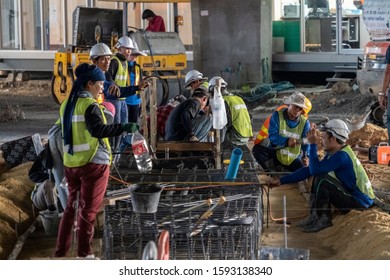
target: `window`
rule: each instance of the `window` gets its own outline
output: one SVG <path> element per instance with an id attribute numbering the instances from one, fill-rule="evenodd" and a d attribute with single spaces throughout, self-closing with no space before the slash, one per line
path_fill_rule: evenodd
<path id="1" fill-rule="evenodd" d="M 1 49 L 20 49 L 19 24 L 19 16 L 20 18 L 19 7 L 16 1 L 10 0 L 0 0 L 0 4 L 1 12 L 0 16 L 1 20 Z"/>

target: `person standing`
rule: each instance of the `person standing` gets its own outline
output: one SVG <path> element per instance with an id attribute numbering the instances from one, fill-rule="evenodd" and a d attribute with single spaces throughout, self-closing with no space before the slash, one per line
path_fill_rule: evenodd
<path id="1" fill-rule="evenodd" d="M 308 164 L 307 151 L 309 147 L 303 140 L 307 135 L 310 128 L 310 124 L 307 118 L 302 115 L 303 111 L 308 109 L 308 108 L 305 102 L 305 96 L 299 92 L 294 92 L 292 95 L 283 99 L 284 103 L 289 106 L 272 114 L 268 130 L 269 135 L 268 138 L 269 142 L 267 146 L 259 144 L 253 146 L 252 151 L 255 158 L 264 170 L 269 170 L 268 161 L 272 160 L 275 166 L 280 166 L 284 167 L 290 171 L 294 171 Z"/>
<path id="2" fill-rule="evenodd" d="M 94 233 L 94 225 L 97 213 L 104 197 L 108 181 L 112 156 L 110 144 L 107 137 L 117 136 L 125 132 L 135 132 L 139 126 L 133 123 L 115 124 L 107 125 L 102 106 L 98 104 L 97 100 L 103 89 L 105 75 L 97 66 L 84 63 L 78 66 L 75 71 L 76 79 L 73 85 L 69 98 L 62 103 L 60 109 L 60 116 L 62 129 L 64 153 L 64 171 L 69 193 L 67 206 L 60 224 L 54 257 L 65 257 L 70 249 L 72 240 L 72 231 L 77 232 L 77 257 L 87 257 L 92 255 L 91 243 Z M 77 223 L 74 229 L 75 220 Z"/>
<path id="3" fill-rule="evenodd" d="M 148 9 L 145 9 L 142 14 L 142 19 L 145 20 L 145 18 L 148 22 L 148 25 L 146 29 L 146 31 L 155 32 L 163 32 L 167 31 L 165 29 L 164 19 L 160 16 L 155 14 L 152 10 Z"/>
<path id="4" fill-rule="evenodd" d="M 134 41 L 135 48 L 132 51 L 131 55 L 130 55 L 128 64 L 130 77 L 130 85 L 135 86 L 139 85 L 142 80 L 142 70 L 140 66 L 136 61 L 137 56 L 146 56 L 146 54 L 139 50 L 137 45 Z M 128 122 L 132 122 L 137 123 L 139 118 L 140 113 L 141 97 L 139 94 L 137 94 L 126 97 L 126 102 L 128 110 Z"/>
<path id="5" fill-rule="evenodd" d="M 117 86 L 122 87 L 126 87 L 130 85 L 130 79 L 128 67 L 128 62 L 130 58 L 131 53 L 134 48 L 134 44 L 131 38 L 127 36 L 122 36 L 118 41 L 117 48 L 118 46 L 118 51 L 111 59 L 108 70 L 105 74 L 108 82 L 114 81 Z M 125 97 L 119 97 L 115 96 L 111 98 L 106 98 L 106 100 L 114 104 L 115 108 L 115 114 L 114 123 L 118 124 L 122 123 L 126 123 L 128 120 L 128 111 L 126 102 Z M 112 139 L 112 147 L 114 151 L 117 151 L 120 145 L 121 139 L 121 135 Z"/>
<path id="6" fill-rule="evenodd" d="M 308 134 L 308 140 L 310 144 L 310 162 L 309 166 L 301 168 L 291 174 L 278 178 L 272 177 L 269 183 L 271 187 L 302 181 L 314 175 L 310 196 L 310 212 L 308 217 L 297 223 L 297 226 L 303 228 L 303 232 L 318 232 L 328 227 L 332 226 L 331 207 L 332 205 L 338 209 L 342 213 L 348 213 L 351 209 L 362 210 L 366 209 L 373 205 L 375 197 L 371 183 L 361 163 L 349 145 L 345 144 L 349 137 L 349 132 L 348 127 L 345 122 L 339 119 L 333 119 L 317 129 L 315 125 L 312 126 Z M 321 161 L 318 157 L 318 150 L 317 146 L 321 139 L 326 154 Z"/>
<path id="7" fill-rule="evenodd" d="M 390 145 L 390 102 L 388 102 L 388 98 L 390 87 L 390 46 L 389 46 L 386 52 L 385 61 L 386 67 L 384 72 L 382 84 L 382 88 L 381 92 L 378 93 L 378 100 L 381 108 L 386 112 L 384 118 L 388 131 L 388 142 Z"/>

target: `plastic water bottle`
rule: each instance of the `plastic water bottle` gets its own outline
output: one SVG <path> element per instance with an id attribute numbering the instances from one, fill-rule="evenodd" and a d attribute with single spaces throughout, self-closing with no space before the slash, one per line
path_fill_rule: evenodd
<path id="1" fill-rule="evenodd" d="M 149 150 L 145 139 L 137 130 L 133 135 L 132 140 L 132 148 L 133 152 L 136 162 L 138 170 L 142 173 L 149 172 L 152 170 L 152 162 L 150 156 Z"/>

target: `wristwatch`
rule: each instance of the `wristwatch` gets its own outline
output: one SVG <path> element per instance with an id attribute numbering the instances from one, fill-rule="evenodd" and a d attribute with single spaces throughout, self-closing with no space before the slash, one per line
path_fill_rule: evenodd
<path id="1" fill-rule="evenodd" d="M 381 96 L 387 96 L 387 94 L 382 92 L 379 92 L 378 95 Z"/>

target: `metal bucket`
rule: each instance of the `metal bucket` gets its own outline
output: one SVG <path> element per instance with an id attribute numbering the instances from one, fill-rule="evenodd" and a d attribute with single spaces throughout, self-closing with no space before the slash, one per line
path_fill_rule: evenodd
<path id="1" fill-rule="evenodd" d="M 156 213 L 159 202 L 162 190 L 162 187 L 157 184 L 153 184 L 143 185 L 134 184 L 129 186 L 130 190 L 132 206 L 135 213 Z"/>
<path id="2" fill-rule="evenodd" d="M 59 225 L 62 217 L 60 215 L 56 214 L 57 215 L 49 214 L 45 211 L 41 211 L 40 213 L 40 217 L 44 228 L 45 234 L 48 236 L 57 236 Z"/>

